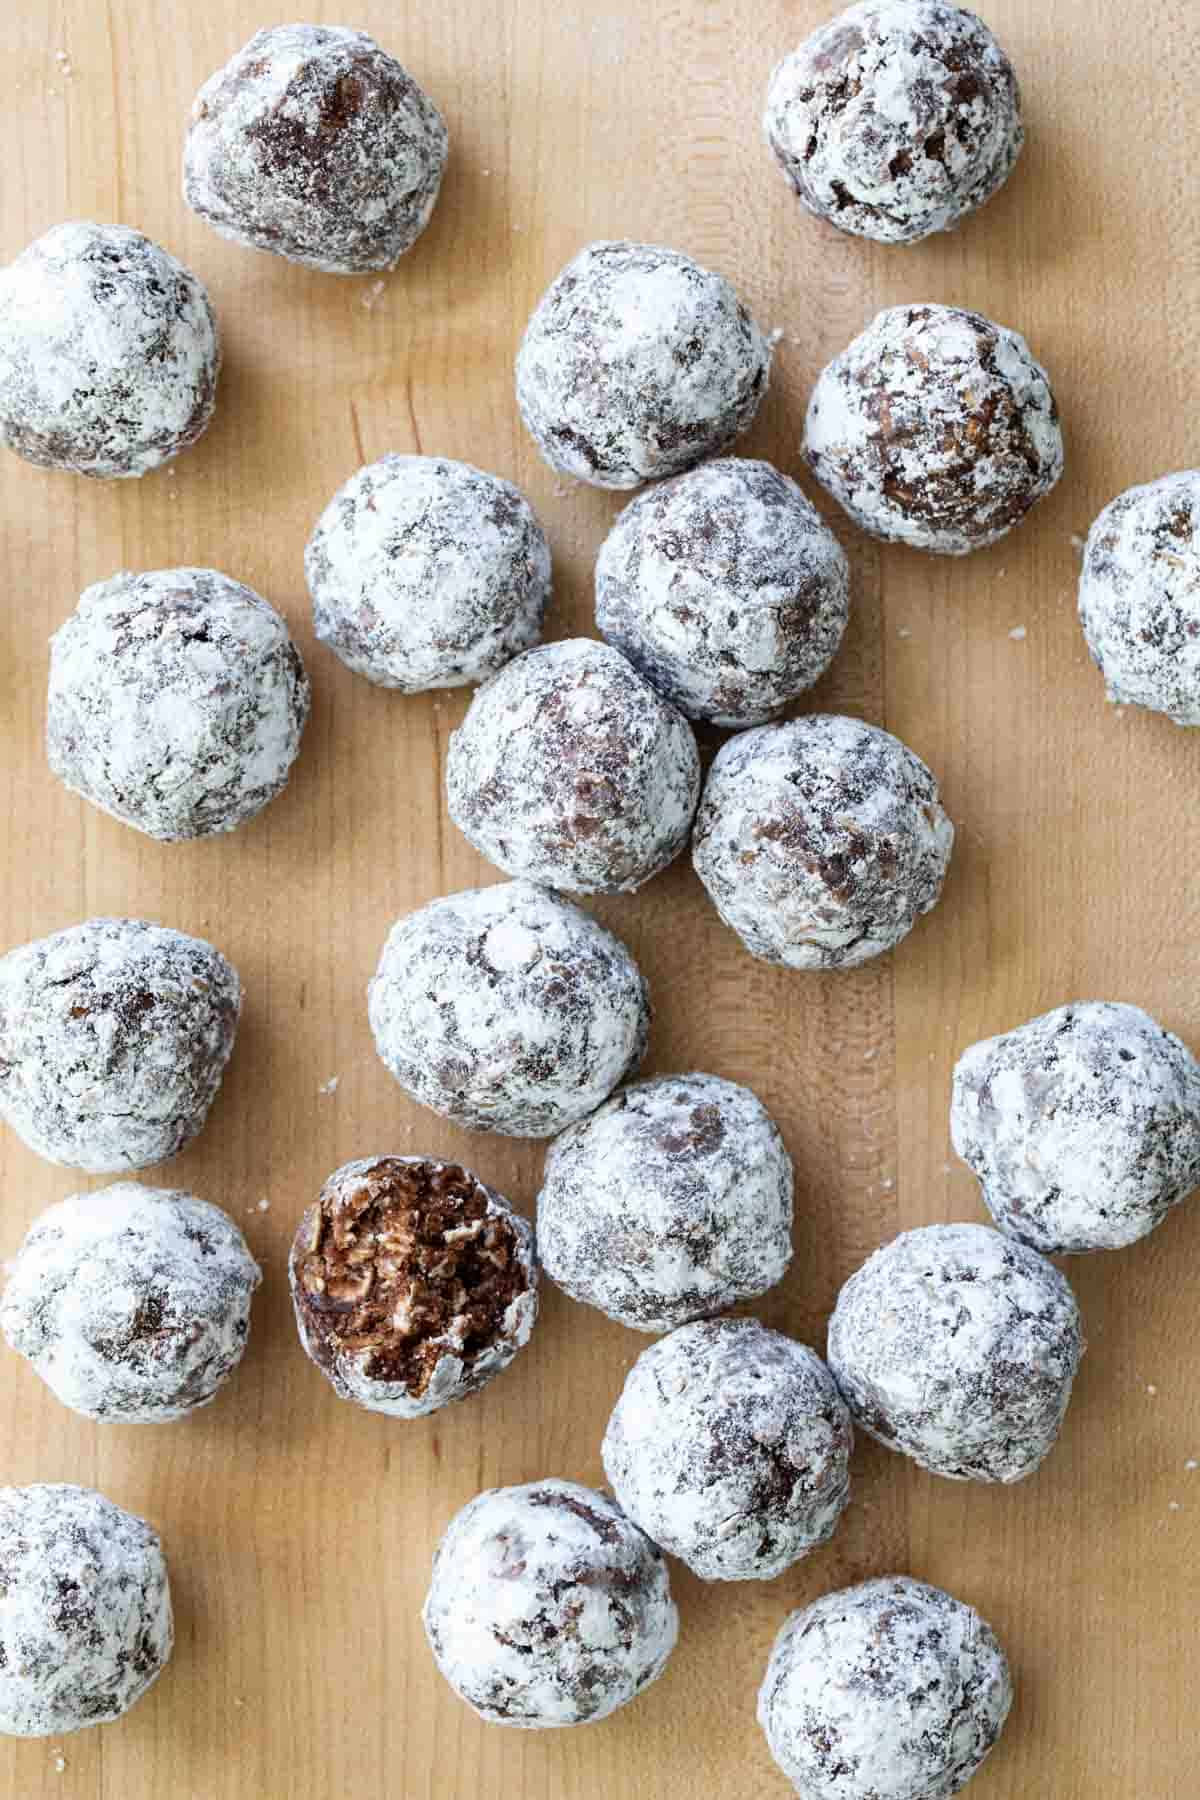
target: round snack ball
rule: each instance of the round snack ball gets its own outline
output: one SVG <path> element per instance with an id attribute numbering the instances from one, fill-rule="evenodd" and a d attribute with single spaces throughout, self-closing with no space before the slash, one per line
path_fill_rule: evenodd
<path id="1" fill-rule="evenodd" d="M 1079 1002 L 1059 1008 L 966 1050 L 955 1067 L 950 1129 L 957 1152 L 979 1178 L 985 1202 L 1000 1229 L 1047 1255 L 1121 1248 L 1145 1236 L 1200 1185 L 1200 1065 L 1185 1045 L 1138 1007 L 1110 1002 Z"/>
<path id="2" fill-rule="evenodd" d="M 316 635 L 352 670 L 385 687 L 409 693 L 479 682 L 540 640 L 543 615 L 551 590 L 551 555 L 543 530 L 524 496 L 509 482 L 452 459 L 391 454 L 360 469 L 336 494 L 322 515 L 306 550 L 306 572 L 313 603 Z"/>
<path id="3" fill-rule="evenodd" d="M 813 1350 L 750 1319 L 716 1319 L 683 1326 L 646 1349 L 634 1364 L 608 1425 L 602 1448 L 604 1470 L 622 1508 L 664 1551 L 681 1559 L 703 1581 L 772 1579 L 831 1538 L 849 1499 L 850 1418 L 827 1367 Z"/>
<path id="4" fill-rule="evenodd" d="M 183 157 L 183 190 L 186 203 L 223 236 L 325 272 L 347 274 L 390 269 L 421 235 L 432 216 L 448 154 L 448 134 L 441 113 L 404 68 L 364 32 L 337 27 L 291 24 L 262 29 L 202 87 L 193 104 Z"/>
<path id="5" fill-rule="evenodd" d="M 0 960 L 0 1114 L 30 1148 L 52 1162 L 98 1174 L 127 1172 L 154 1165 L 178 1153 L 203 1127 L 233 1049 L 243 996 L 238 974 L 208 942 L 141 920 L 96 918 L 11 951 Z"/>
<path id="6" fill-rule="evenodd" d="M 66 1483 L 0 1488 L 0 1733 L 23 1737 L 56 1736 L 118 1719 L 150 1688 L 170 1658 L 174 1634 L 167 1570 L 157 1531 L 92 1489 Z"/>
<path id="7" fill-rule="evenodd" d="M 249 1332 L 251 1298 L 262 1277 L 239 1228 L 221 1209 L 182 1191 L 151 1188 L 130 1181 L 65 1199 L 38 1216 L 8 1269 L 8 1281 L 0 1307 L 0 1325 L 11 1347 L 26 1358 L 62 1403 L 89 1418 L 122 1423 L 158 1422 L 181 1418 L 211 1401 L 241 1360 Z"/>
<path id="8" fill-rule="evenodd" d="M 476 1392 L 507 1367 L 529 1338 L 537 1315 L 537 1270 L 532 1229 L 505 1200 L 463 1167 L 419 1156 L 381 1156 L 348 1162 L 329 1177 L 316 1204 L 305 1213 L 294 1238 L 288 1267 L 297 1326 L 305 1350 L 342 1398 L 393 1417 L 413 1419 Z"/>
<path id="9" fill-rule="evenodd" d="M 1009 177 L 1024 143 L 1019 85 L 1011 64 L 985 24 L 972 13 L 939 0 L 865 0 L 816 31 L 774 69 L 763 123 L 767 139 L 803 206 L 845 232 L 887 243 L 909 243 L 951 228 L 993 196 Z"/>
<path id="10" fill-rule="evenodd" d="M 723 746 L 712 764 L 698 811 L 693 843 L 694 865 L 720 916 L 756 958 L 803 971 L 853 967 L 894 948 L 939 899 L 954 842 L 954 828 L 941 805 L 936 779 L 919 757 L 891 734 L 864 721 L 833 715 L 814 715 L 741 733 Z"/>
<path id="11" fill-rule="evenodd" d="M 944 555 L 961 555 L 999 541 L 1057 484 L 1065 463 L 1057 406 L 1046 374 L 1021 335 L 970 311 L 941 305 L 902 305 L 885 310 L 819 376 L 807 413 L 803 452 L 814 474 L 857 524 L 875 536 Z"/>
<path id="12" fill-rule="evenodd" d="M 509 875 L 579 894 L 633 892 L 672 862 L 685 845 L 701 788 L 699 754 L 691 727 L 614 648 L 587 638 L 544 645 L 515 659 L 478 691 L 462 725 L 451 736 L 445 766 L 450 816 L 475 848 Z"/>
<path id="13" fill-rule="evenodd" d="M 728 281 L 673 249 L 625 241 L 601 241 L 583 248 L 551 284 L 529 322 L 516 361 L 517 400 L 526 426 L 544 459 L 558 472 L 608 489 L 627 489 L 678 472 L 722 451 L 750 425 L 768 385 L 771 351 L 766 339 Z"/>
<path id="14" fill-rule="evenodd" d="M 568 1293 L 634 1329 L 659 1333 L 759 1296 L 780 1281 L 792 1259 L 793 1166 L 777 1127 L 751 1090 L 711 1074 L 687 1074 L 637 1082 L 617 1092 L 605 1105 L 557 1138 L 548 1150 L 538 1208 L 538 1250 L 547 1274 Z"/>
<path id="15" fill-rule="evenodd" d="M 902 1575 L 877 1578 L 824 1596 L 790 1616 L 776 1640 L 758 1700 L 758 1717 L 773 1758 L 804 1800 L 948 1800 L 970 1781 L 999 1737 L 1012 1704 L 1013 1688 L 1007 1659 L 990 1626 L 973 1608 L 932 1585 Z"/>
<path id="16" fill-rule="evenodd" d="M 690 718 L 736 728 L 761 723 L 781 711 L 824 674 L 841 642 L 849 612 L 849 565 L 836 539 L 795 483 L 764 461 L 725 457 L 705 464 L 636 496 L 619 516 L 600 552 L 596 568 L 596 623 L 603 637 L 629 658 L 652 685 Z"/>
<path id="17" fill-rule="evenodd" d="M 141 233 L 122 226 L 70 221 L 52 228 L 0 273 L 0 442 L 32 464 L 98 478 L 139 477 L 163 464 L 201 437 L 213 414 L 220 359 L 216 320 L 204 286 L 180 262 Z"/>
<path id="18" fill-rule="evenodd" d="M 647 986 L 626 946 L 589 915 L 544 889 L 519 881 L 438 899 L 394 925 L 369 990 L 369 1017 L 380 1057 L 413 1098 L 465 1128 L 528 1137 L 550 1137 L 593 1111 L 642 1062 L 651 1017 Z"/>
<path id="19" fill-rule="evenodd" d="M 856 1424 L 890 1447 L 905 1453 L 926 1469 L 949 1478 L 1010 1484 L 1031 1475 L 1049 1453 L 1060 1431 L 1084 1345 L 1077 1301 L 1066 1279 L 1038 1252 L 984 1225 L 930 1225 L 904 1233 L 880 1249 L 843 1286 L 828 1330 L 828 1361 Z"/>
<path id="20" fill-rule="evenodd" d="M 76 611 L 52 638 L 47 723 L 47 752 L 51 770 L 71 789 L 114 817 L 163 842 L 196 839 L 234 829 L 255 815 L 284 788 L 299 748 L 310 705 L 310 684 L 284 620 L 264 599 L 232 578 L 211 569 L 181 568 L 137 573 L 123 572 L 84 591 Z"/>
<path id="21" fill-rule="evenodd" d="M 454 1516 L 436 1554 L 422 1621 L 438 1668 L 457 1694 L 487 1722 L 529 1729 L 575 1726 L 603 1719 L 633 1699 L 662 1673 L 678 1636 L 678 1619 L 662 1554 L 607 1496 L 573 1482 L 550 1479 L 481 1493 Z"/>

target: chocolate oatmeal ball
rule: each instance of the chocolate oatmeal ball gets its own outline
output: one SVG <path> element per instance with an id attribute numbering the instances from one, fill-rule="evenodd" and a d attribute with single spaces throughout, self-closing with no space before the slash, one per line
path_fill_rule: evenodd
<path id="1" fill-rule="evenodd" d="M 985 1201 L 999 1229 L 1048 1255 L 1121 1248 L 1145 1236 L 1200 1185 L 1200 1065 L 1184 1044 L 1138 1007 L 1110 1002 L 1080 1002 L 1062 1007 L 964 1051 L 955 1068 L 950 1128 L 956 1150 L 979 1179 Z"/>
<path id="2" fill-rule="evenodd" d="M 572 1482 L 551 1479 L 480 1493 L 453 1518 L 437 1552 L 422 1621 L 438 1667 L 455 1692 L 487 1722 L 529 1729 L 575 1726 L 603 1719 L 633 1699 L 662 1673 L 678 1636 L 678 1614 L 670 1594 L 667 1568 L 661 1553 L 606 1495 Z"/>
<path id="3" fill-rule="evenodd" d="M 688 1073 L 633 1083 L 555 1140 L 548 1150 L 538 1208 L 538 1243 L 544 1269 L 564 1291 L 634 1329 L 659 1333 L 759 1296 L 780 1281 L 792 1259 L 793 1166 L 775 1123 L 751 1090 L 713 1075 Z"/>
<path id="4" fill-rule="evenodd" d="M 647 1348 L 634 1364 L 610 1420 L 602 1446 L 604 1469 L 621 1507 L 664 1551 L 681 1559 L 703 1581 L 773 1579 L 832 1537 L 849 1498 L 850 1418 L 827 1367 L 813 1351 L 752 1319 L 722 1319 L 685 1325 Z"/>
<path id="5" fill-rule="evenodd" d="M 934 1473 L 954 1479 L 1012 1484 L 1034 1473 L 1058 1437 L 1084 1345 L 1077 1301 L 1066 1279 L 1039 1253 L 984 1225 L 930 1225 L 903 1233 L 878 1251 L 844 1284 L 828 1331 L 828 1361 L 856 1425 Z"/>
<path id="6" fill-rule="evenodd" d="M 451 735 L 445 766 L 450 816 L 475 848 L 509 875 L 579 894 L 633 892 L 674 861 L 686 842 L 699 795 L 700 759 L 691 727 L 615 649 L 587 638 L 544 645 L 517 658 L 478 691 L 461 727 Z"/>
<path id="7" fill-rule="evenodd" d="M 262 29 L 200 89 L 192 108 L 183 161 L 183 193 L 187 204 L 222 236 L 328 273 L 350 274 L 391 268 L 421 235 L 432 216 L 448 154 L 448 134 L 440 112 L 407 71 L 364 32 L 337 27 L 291 24 Z"/>
<path id="8" fill-rule="evenodd" d="M 519 881 L 441 898 L 398 922 L 391 932 L 369 992 L 370 1019 L 380 1057 L 411 1096 L 466 1129 L 494 1131 L 520 1137 L 550 1137 L 591 1112 L 640 1064 L 648 1039 L 650 1010 L 647 986 L 627 948 L 590 916 L 544 889 Z"/>
<path id="9" fill-rule="evenodd" d="M 0 1114 L 31 1150 L 53 1162 L 98 1174 L 135 1171 L 171 1158 L 202 1129 L 233 1049 L 242 1001 L 241 983 L 232 965 L 209 943 L 143 920 L 96 918 L 11 951 L 0 960 Z"/>
<path id="10" fill-rule="evenodd" d="M 723 450 L 751 424 L 769 382 L 770 346 L 729 282 L 676 250 L 627 241 L 603 241 L 586 246 L 559 274 L 540 302 L 527 327 L 516 362 L 517 398 L 524 422 L 543 457 L 557 471 L 604 488 L 625 489 L 681 471 Z"/>
<path id="11" fill-rule="evenodd" d="M 962 555 L 999 541 L 1057 484 L 1064 467 L 1064 451 L 1057 406 L 1046 374 L 1021 335 L 970 311 L 941 305 L 905 305 L 887 309 L 821 373 L 809 404 L 803 452 L 815 476 L 863 529 L 878 537 L 944 555 Z"/>
<path id="12" fill-rule="evenodd" d="M 846 232 L 888 243 L 909 243 L 951 228 L 993 196 L 1010 175 L 1024 142 L 1020 90 L 1011 64 L 985 24 L 972 13 L 938 0 L 865 0 L 816 31 L 774 69 L 763 124 L 768 141 L 803 206 Z"/>
<path id="13" fill-rule="evenodd" d="M 66 1483 L 0 1488 L 0 1733 L 23 1737 L 53 1737 L 118 1719 L 150 1688 L 170 1658 L 174 1633 L 167 1571 L 158 1534 L 151 1526 L 91 1489 Z"/>
<path id="14" fill-rule="evenodd" d="M 76 611 L 52 638 L 46 737 L 49 767 L 69 788 L 119 820 L 165 842 L 197 839 L 232 830 L 256 815 L 285 787 L 308 717 L 311 689 L 301 660 L 281 616 L 254 591 L 214 569 L 180 568 L 136 573 L 124 571 L 85 590 Z"/>
<path id="15" fill-rule="evenodd" d="M 936 779 L 919 757 L 889 733 L 862 721 L 833 715 L 811 716 L 742 733 L 723 746 L 709 771 L 692 838 L 695 867 L 721 917 L 756 958 L 802 970 L 851 968 L 894 948 L 938 901 L 950 859 L 955 831 L 940 802 Z"/>
<path id="16" fill-rule="evenodd" d="M 360 469 L 336 494 L 322 515 L 306 550 L 306 571 L 313 604 L 316 635 L 353 671 L 384 687 L 407 693 L 478 683 L 538 641 L 551 588 L 551 552 L 538 520 L 520 491 L 503 479 L 447 458 L 389 455 Z"/>
<path id="17" fill-rule="evenodd" d="M 596 570 L 596 622 L 600 633 L 689 718 L 737 728 L 764 722 L 782 710 L 824 674 L 841 642 L 849 611 L 849 565 L 836 539 L 795 483 L 764 461 L 729 458 L 714 460 L 638 495 L 620 514 L 600 552 Z"/>
<path id="18" fill-rule="evenodd" d="M 948 1800 L 972 1779 L 1000 1735 L 1012 1704 L 1013 1688 L 1007 1659 L 990 1626 L 972 1607 L 937 1588 L 903 1575 L 878 1578 L 826 1595 L 790 1616 L 776 1640 L 758 1700 L 758 1717 L 773 1758 L 804 1800 Z"/>
<path id="19" fill-rule="evenodd" d="M 122 226 L 70 221 L 52 228 L 0 273 L 0 442 L 32 464 L 103 479 L 141 476 L 165 463 L 200 438 L 213 414 L 220 359 L 216 320 L 204 287 L 180 262 L 141 233 Z"/>
<path id="20" fill-rule="evenodd" d="M 419 1156 L 381 1156 L 348 1162 L 329 1177 L 316 1204 L 304 1214 L 292 1244 L 289 1271 L 297 1327 L 305 1351 L 342 1398 L 395 1418 L 414 1419 L 476 1392 L 507 1367 L 529 1338 L 537 1315 L 537 1272 L 532 1229 L 505 1200 L 463 1167 Z"/>

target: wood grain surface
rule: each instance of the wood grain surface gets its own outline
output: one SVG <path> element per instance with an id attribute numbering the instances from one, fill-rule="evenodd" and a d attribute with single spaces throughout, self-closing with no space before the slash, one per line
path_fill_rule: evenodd
<path id="1" fill-rule="evenodd" d="M 815 373 L 885 302 L 964 302 L 1024 331 L 1053 376 L 1069 436 L 1067 479 L 1024 527 L 992 551 L 949 562 L 871 544 L 834 518 L 853 561 L 855 610 L 847 645 L 813 702 L 886 723 L 937 770 L 960 837 L 944 901 L 896 955 L 848 976 L 798 976 L 753 963 L 719 925 L 685 862 L 636 897 L 596 905 L 642 959 L 658 1005 L 649 1068 L 711 1070 L 752 1083 L 781 1122 L 799 1172 L 797 1258 L 759 1315 L 819 1347 L 838 1285 L 878 1242 L 917 1222 L 983 1217 L 975 1186 L 947 1141 L 948 1074 L 963 1045 L 1071 997 L 1135 1000 L 1199 1046 L 1197 739 L 1160 718 L 1108 706 L 1076 625 L 1077 535 L 1120 488 L 1196 462 L 1198 42 L 1191 0 L 989 0 L 988 17 L 1022 73 L 1031 141 L 1010 186 L 960 233 L 903 250 L 843 238 L 800 213 L 759 139 L 759 113 L 771 64 L 833 9 L 830 0 L 364 0 L 306 15 L 372 30 L 446 110 L 454 149 L 441 203 L 425 239 L 385 283 L 325 277 L 225 244 L 187 213 L 177 192 L 181 136 L 194 89 L 266 19 L 253 0 L 10 0 L 3 26 L 6 100 L 0 120 L 0 257 L 69 216 L 134 223 L 180 255 L 211 287 L 227 355 L 214 427 L 165 473 L 109 487 L 2 462 L 0 644 L 0 942 L 10 946 L 93 914 L 136 914 L 212 938 L 240 967 L 248 998 L 238 1049 L 207 1129 L 169 1174 L 237 1216 L 266 1269 L 244 1367 L 217 1403 L 189 1423 L 95 1427 L 60 1407 L 22 1361 L 0 1348 L 0 1478 L 84 1481 L 159 1524 L 171 1559 L 179 1638 L 171 1669 L 124 1722 L 69 1738 L 0 1744 L 0 1789 L 15 1800 L 325 1800 L 766 1800 L 786 1794 L 753 1720 L 768 1645 L 791 1607 L 876 1572 L 908 1569 L 973 1601 L 995 1624 L 1015 1663 L 1019 1703 L 971 1800 L 1193 1800 L 1200 1791 L 1195 1634 L 1200 1529 L 1200 1391 L 1194 1377 L 1199 1218 L 1186 1207 L 1133 1251 L 1071 1263 L 1091 1343 L 1061 1445 L 1039 1476 L 1013 1491 L 947 1484 L 861 1442 L 852 1508 L 833 1544 L 774 1583 L 707 1587 L 675 1570 L 684 1631 L 667 1676 L 640 1701 L 600 1727 L 536 1735 L 481 1726 L 436 1675 L 417 1619 L 435 1541 L 451 1514 L 480 1488 L 552 1474 L 598 1482 L 604 1420 L 642 1340 L 550 1290 L 531 1348 L 483 1398 L 409 1425 L 343 1405 L 298 1349 L 286 1294 L 285 1249 L 298 1215 L 337 1163 L 376 1150 L 458 1154 L 527 1209 L 537 1193 L 540 1147 L 459 1133 L 408 1103 L 374 1056 L 363 993 L 391 921 L 434 896 L 495 878 L 446 818 L 441 763 L 465 696 L 397 698 L 354 677 L 312 641 L 301 554 L 316 514 L 358 463 L 389 450 L 449 453 L 514 478 L 533 498 L 553 541 L 557 573 L 552 636 L 591 630 L 591 562 L 620 499 L 557 480 L 519 427 L 510 366 L 522 325 L 551 275 L 588 238 L 627 235 L 675 244 L 733 277 L 765 327 L 782 329 L 772 390 L 745 448 L 795 473 L 803 409 Z M 228 569 L 287 612 L 314 678 L 314 716 L 291 788 L 255 824 L 220 842 L 159 847 L 72 798 L 50 778 L 41 749 L 47 640 L 86 585 L 119 569 L 192 563 Z M 81 1183 L 0 1136 L 4 1255 L 37 1212 Z"/>

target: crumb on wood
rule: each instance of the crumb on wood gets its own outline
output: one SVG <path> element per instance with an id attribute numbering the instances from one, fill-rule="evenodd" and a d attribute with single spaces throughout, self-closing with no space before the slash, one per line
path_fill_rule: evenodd
<path id="1" fill-rule="evenodd" d="M 1072 533 L 1069 540 L 1072 547 L 1078 555 L 1082 555 L 1086 547 L 1086 539 L 1078 533 Z"/>
<path id="2" fill-rule="evenodd" d="M 1021 624 L 1010 629 L 1008 635 L 1011 640 L 1016 641 L 1024 641 L 1027 636 L 1027 628 Z"/>
<path id="3" fill-rule="evenodd" d="M 1158 1393 L 1157 1385 L 1151 1383 L 1146 1386 L 1146 1394 L 1154 1398 Z"/>
<path id="4" fill-rule="evenodd" d="M 363 308 L 369 311 L 374 309 L 385 291 L 386 283 L 383 279 L 377 279 L 369 285 L 360 297 L 360 303 Z"/>
<path id="5" fill-rule="evenodd" d="M 321 1095 L 332 1095 L 337 1092 L 340 1082 L 340 1076 L 333 1074 L 329 1079 L 319 1086 L 318 1093 Z"/>
<path id="6" fill-rule="evenodd" d="M 913 635 L 912 629 L 906 626 L 902 626 L 897 629 L 897 637 L 901 640 L 910 640 Z"/>
<path id="7" fill-rule="evenodd" d="M 256 1210 L 261 1213 L 265 1213 L 270 1210 L 270 1202 L 268 1198 L 262 1197 L 256 1202 Z"/>

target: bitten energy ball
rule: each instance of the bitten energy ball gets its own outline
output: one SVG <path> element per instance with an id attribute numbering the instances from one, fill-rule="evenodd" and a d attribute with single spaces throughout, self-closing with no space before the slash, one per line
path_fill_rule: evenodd
<path id="1" fill-rule="evenodd" d="M 261 30 L 198 91 L 183 152 L 183 192 L 188 205 L 225 237 L 329 273 L 349 274 L 391 268 L 425 230 L 434 209 L 448 153 L 448 135 L 442 115 L 406 70 L 365 33 L 338 27 L 292 24 Z"/>
<path id="2" fill-rule="evenodd" d="M 849 611 L 849 569 L 840 545 L 795 483 L 763 461 L 727 458 L 710 462 L 640 494 L 620 514 L 600 552 L 596 570 L 596 622 L 600 633 L 689 718 L 738 727 L 761 723 L 785 708 L 824 673 L 841 643 Z"/>
<path id="3" fill-rule="evenodd" d="M 460 462 L 434 457 L 389 455 L 352 475 L 326 508 L 306 549 L 306 569 L 317 635 L 349 668 L 382 686 L 408 693 L 480 682 L 540 639 L 544 611 L 551 592 L 551 558 L 546 538 L 528 502 L 512 484 Z"/>
<path id="4" fill-rule="evenodd" d="M 626 947 L 590 916 L 544 889 L 520 881 L 441 898 L 396 923 L 368 992 L 370 1019 L 380 1057 L 402 1086 L 419 1101 L 464 1127 L 530 1137 L 550 1137 L 591 1112 L 639 1065 L 646 1047 L 650 1018 L 647 986 Z"/>
<path id="5" fill-rule="evenodd" d="M 685 845 L 699 794 L 700 766 L 695 737 L 687 721 L 646 682 L 620 653 L 594 640 L 578 639 L 542 646 L 516 659 L 478 691 L 461 727 L 452 734 L 445 766 L 449 814 L 476 849 L 509 875 L 580 894 L 633 892 L 671 863 Z"/>
<path id="6" fill-rule="evenodd" d="M 1066 1279 L 1039 1253 L 983 1225 L 932 1225 L 906 1232 L 876 1252 L 843 1287 L 829 1328 L 828 1361 L 856 1424 L 934 1473 L 954 1478 L 1010 1484 L 1033 1474 L 1057 1440 L 1084 1345 L 1077 1301 Z"/>
<path id="7" fill-rule="evenodd" d="M 821 373 L 809 404 L 803 450 L 813 473 L 861 527 L 876 536 L 939 554 L 961 555 L 999 541 L 1058 482 L 1065 456 L 1057 406 L 1046 373 L 1019 334 L 969 311 L 940 305 L 911 305 L 888 308 Z"/>
<path id="8" fill-rule="evenodd" d="M 607 1496 L 570 1481 L 544 1481 L 481 1493 L 454 1517 L 438 1550 L 423 1615 L 426 1633 L 439 1669 L 458 1695 L 487 1722 L 531 1729 L 572 1726 L 603 1719 L 633 1699 L 662 1673 L 679 1633 L 663 1555 Z"/>
<path id="9" fill-rule="evenodd" d="M 951 1128 L 955 1148 L 979 1179 L 988 1208 L 1000 1229 L 1048 1255 L 1125 1247 L 1147 1234 L 1200 1184 L 1200 1065 L 1184 1044 L 1136 1006 L 1108 1002 L 1082 1002 L 1060 1007 L 1011 1031 L 970 1047 L 959 1059 L 954 1074 Z"/>
<path id="10" fill-rule="evenodd" d="M 636 1330 L 662 1332 L 759 1296 L 781 1280 L 792 1256 L 793 1169 L 779 1131 L 760 1101 L 746 1088 L 712 1075 L 689 1074 L 633 1083 L 554 1141 L 547 1155 L 537 1221 L 539 1252 L 548 1275 L 567 1292 Z"/>
<path id="11" fill-rule="evenodd" d="M 0 960 L 0 1114 L 32 1150 L 51 1161 L 95 1173 L 127 1172 L 150 1166 L 175 1155 L 202 1130 L 234 1046 L 243 992 L 236 971 L 210 943 L 145 921 L 98 918 L 13 950 Z"/>
<path id="12" fill-rule="evenodd" d="M 99 478 L 138 477 L 166 462 L 201 436 L 213 413 L 220 358 L 216 321 L 204 287 L 177 259 L 140 233 L 122 226 L 72 221 L 52 228 L 0 273 L 0 442 L 33 464 Z"/>
<path id="13" fill-rule="evenodd" d="M 1009 177 L 1023 144 L 1019 87 L 1012 66 L 984 23 L 974 14 L 938 0 L 866 0 L 815 32 L 774 70 L 763 124 L 769 143 L 803 206 L 844 231 L 888 243 L 909 243 L 950 228 L 989 199 Z"/>
<path id="14" fill-rule="evenodd" d="M 737 735 L 720 750 L 710 770 L 698 811 L 693 842 L 694 865 L 722 919 L 759 959 L 805 971 L 853 967 L 895 947 L 939 899 L 954 840 L 954 828 L 941 806 L 936 779 L 919 757 L 889 733 L 858 720 L 832 715 L 813 715 Z"/>
<path id="15" fill-rule="evenodd" d="M 18 1737 L 55 1736 L 118 1719 L 148 1690 L 169 1660 L 173 1645 L 173 1624 L 167 1571 L 158 1534 L 146 1523 L 90 1489 L 63 1483 L 0 1488 L 0 1732 Z"/>
<path id="16" fill-rule="evenodd" d="M 47 753 L 51 769 L 70 788 L 119 820 L 163 841 L 195 839 L 234 829 L 257 814 L 285 786 L 308 716 L 311 692 L 303 665 L 282 617 L 255 592 L 216 570 L 181 568 L 138 573 L 123 572 L 84 591 L 77 610 L 52 639 L 47 721 Z"/>
<path id="17" fill-rule="evenodd" d="M 61 1402 L 87 1417 L 115 1423 L 177 1420 L 211 1401 L 241 1360 L 249 1332 L 251 1298 L 262 1277 L 236 1224 L 221 1209 L 180 1190 L 153 1189 L 130 1182 L 71 1197 L 46 1210 L 34 1223 L 11 1264 L 0 1310 L 0 1324 L 11 1347 L 27 1359 Z"/>
<path id="18" fill-rule="evenodd" d="M 503 1198 L 462 1167 L 417 1156 L 385 1156 L 352 1161 L 334 1172 L 299 1225 L 290 1255 L 290 1280 L 298 1331 L 305 1350 L 342 1398 L 393 1417 L 414 1419 L 474 1393 L 507 1367 L 529 1338 L 537 1315 L 537 1269 L 531 1228 Z"/>
<path id="19" fill-rule="evenodd" d="M 617 241 L 590 244 L 556 277 L 529 322 L 516 361 L 517 398 L 524 422 L 546 462 L 560 473 L 606 488 L 625 489 L 681 471 L 723 450 L 750 425 L 768 384 L 771 356 L 767 341 L 728 281 L 679 252 L 654 245 Z"/>
<path id="20" fill-rule="evenodd" d="M 948 1800 L 970 1781 L 999 1737 L 1012 1704 L 1013 1690 L 1007 1659 L 991 1628 L 973 1608 L 936 1588 L 906 1576 L 888 1576 L 826 1595 L 790 1616 L 776 1640 L 758 1701 L 758 1717 L 774 1759 L 804 1800 Z"/>
<path id="21" fill-rule="evenodd" d="M 724 1319 L 685 1325 L 643 1351 L 630 1373 L 607 1428 L 602 1451 L 605 1472 L 624 1511 L 666 1552 L 681 1558 L 701 1580 L 773 1579 L 831 1537 L 849 1498 L 848 1460 L 853 1439 L 849 1416 L 827 1367 L 813 1351 L 751 1319 Z"/>

